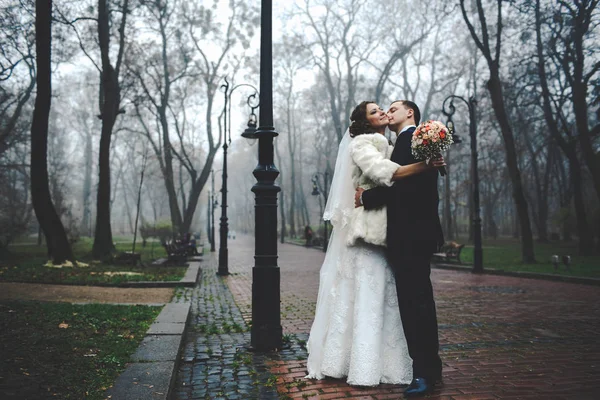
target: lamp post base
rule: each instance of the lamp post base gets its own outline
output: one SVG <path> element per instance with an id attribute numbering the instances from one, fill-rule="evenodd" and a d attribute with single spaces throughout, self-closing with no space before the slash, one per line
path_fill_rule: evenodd
<path id="1" fill-rule="evenodd" d="M 225 249 L 221 248 L 219 252 L 219 264 L 218 268 L 217 275 L 221 276 L 225 276 L 229 275 L 228 266 L 228 249 Z"/>
<path id="2" fill-rule="evenodd" d="M 476 247 L 474 250 L 474 264 L 472 272 L 475 273 L 482 273 L 483 271 L 483 252 L 481 248 Z"/>
<path id="3" fill-rule="evenodd" d="M 271 266 L 253 266 L 252 311 L 253 318 L 251 332 L 251 345 L 254 350 L 261 351 L 269 351 L 281 348 L 283 344 L 282 335 L 282 327 L 280 323 L 280 268 Z"/>

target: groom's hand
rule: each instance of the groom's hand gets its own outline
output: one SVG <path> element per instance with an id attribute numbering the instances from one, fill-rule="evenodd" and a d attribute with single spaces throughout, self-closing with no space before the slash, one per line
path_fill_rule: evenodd
<path id="1" fill-rule="evenodd" d="M 355 195 L 355 208 L 357 208 L 363 206 L 362 201 L 362 197 L 361 199 L 362 193 L 366 190 L 360 187 L 359 186 L 356 190 Z"/>

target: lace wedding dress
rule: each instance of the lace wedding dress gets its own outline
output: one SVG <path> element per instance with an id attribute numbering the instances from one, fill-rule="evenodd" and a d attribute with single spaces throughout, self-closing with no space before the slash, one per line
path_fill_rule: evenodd
<path id="1" fill-rule="evenodd" d="M 307 362 L 308 378 L 321 379 L 326 377 L 345 378 L 350 385 L 374 386 L 380 383 L 409 384 L 412 378 L 412 365 L 403 331 L 399 310 L 393 273 L 386 260 L 383 247 L 365 243 L 359 240 L 352 247 L 347 244 L 346 237 L 349 227 L 348 221 L 352 214 L 354 190 L 351 179 L 351 167 L 346 156 L 349 139 L 347 133 L 340 145 L 332 186 L 324 218 L 331 220 L 334 227 L 324 262 L 320 272 L 320 283 L 315 317 L 307 344 L 309 355 Z"/>

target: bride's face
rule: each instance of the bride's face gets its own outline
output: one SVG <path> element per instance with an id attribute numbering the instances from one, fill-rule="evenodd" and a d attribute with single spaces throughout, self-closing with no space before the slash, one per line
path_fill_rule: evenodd
<path id="1" fill-rule="evenodd" d="M 369 123 L 372 127 L 376 129 L 384 127 L 388 125 L 389 121 L 387 114 L 378 105 L 374 103 L 367 104 L 366 113 L 366 118 Z"/>

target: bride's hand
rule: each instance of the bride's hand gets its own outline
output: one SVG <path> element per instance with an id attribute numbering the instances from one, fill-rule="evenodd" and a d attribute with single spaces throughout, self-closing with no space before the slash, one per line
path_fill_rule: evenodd
<path id="1" fill-rule="evenodd" d="M 365 189 L 361 188 L 362 187 L 358 187 L 356 188 L 355 197 L 355 208 L 361 207 L 363 205 L 361 201 L 361 196 Z"/>

